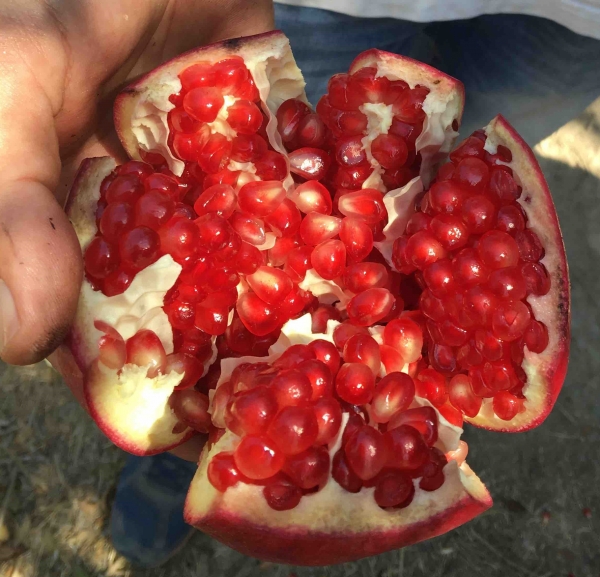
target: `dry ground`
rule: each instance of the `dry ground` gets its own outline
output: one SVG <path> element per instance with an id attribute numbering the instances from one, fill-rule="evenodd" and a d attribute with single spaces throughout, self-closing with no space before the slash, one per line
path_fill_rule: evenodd
<path id="1" fill-rule="evenodd" d="M 305 569 L 260 563 L 237 553 L 198 533 L 180 555 L 159 570 L 136 571 L 114 552 L 105 530 L 111 495 L 125 455 L 103 437 L 68 392 L 57 375 L 44 364 L 21 369 L 0 364 L 0 577 L 112 577 L 128 575 L 142 577 L 309 577 L 375 577 L 444 576 L 505 577 L 596 576 L 600 574 L 600 404 L 599 308 L 600 276 L 600 99 L 581 116 L 535 147 L 554 194 L 565 237 L 573 287 L 573 350 L 568 378 L 556 408 L 543 427 L 529 433 L 512 436 L 470 430 L 465 434 L 471 448 L 470 463 L 488 485 L 496 503 L 493 509 L 471 523 L 433 541 L 356 563 L 321 569 Z"/>

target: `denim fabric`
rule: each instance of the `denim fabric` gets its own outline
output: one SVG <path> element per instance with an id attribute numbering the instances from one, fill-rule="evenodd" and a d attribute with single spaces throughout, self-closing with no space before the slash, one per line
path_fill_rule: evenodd
<path id="1" fill-rule="evenodd" d="M 467 20 L 424 24 L 388 18 L 358 18 L 325 10 L 276 4 L 276 25 L 289 37 L 297 61 L 306 79 L 309 99 L 314 105 L 326 90 L 327 79 L 334 73 L 345 71 L 355 56 L 367 48 L 377 48 L 409 56 L 430 64 L 459 79 L 465 84 L 467 97 L 461 134 L 465 135 L 486 124 L 498 113 L 502 113 L 532 145 L 551 133 L 580 112 L 600 94 L 600 41 L 577 34 L 551 20 L 525 15 L 489 15 Z"/>

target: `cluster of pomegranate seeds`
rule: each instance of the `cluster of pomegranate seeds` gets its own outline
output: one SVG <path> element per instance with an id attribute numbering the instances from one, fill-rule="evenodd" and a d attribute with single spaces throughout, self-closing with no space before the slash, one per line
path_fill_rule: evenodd
<path id="1" fill-rule="evenodd" d="M 419 487 L 431 492 L 443 484 L 446 458 L 434 445 L 437 440 L 437 415 L 432 407 L 412 407 L 415 396 L 415 383 L 410 375 L 399 372 L 390 372 L 380 380 L 380 346 L 365 329 L 341 323 L 334 333 L 335 344 L 319 338 L 308 345 L 295 345 L 286 350 L 274 363 L 242 363 L 235 368 L 229 380 L 218 387 L 213 399 L 212 424 L 218 430 L 228 429 L 241 438 L 233 452 L 220 452 L 213 457 L 208 467 L 208 478 L 215 488 L 222 492 L 240 482 L 262 485 L 265 500 L 274 510 L 294 509 L 304 495 L 320 490 L 328 481 L 330 474 L 339 485 L 349 492 L 357 492 L 363 487 L 375 487 L 375 500 L 380 507 L 406 507 L 411 501 L 415 491 L 413 479 L 420 479 Z M 342 446 L 331 462 L 328 446 L 338 435 L 345 413 L 349 418 L 342 437 Z"/>
<path id="2" fill-rule="evenodd" d="M 450 162 L 440 169 L 436 181 L 420 200 L 418 209 L 407 224 L 406 234 L 396 239 L 393 249 L 393 263 L 401 273 L 414 276 L 422 288 L 419 307 L 425 316 L 426 340 L 424 370 L 416 377 L 425 383 L 417 391 L 438 407 L 448 402 L 465 415 L 472 417 L 478 413 L 484 398 L 493 398 L 493 411 L 501 419 L 509 421 L 524 407 L 522 390 L 527 378 L 521 367 L 525 346 L 534 353 L 541 353 L 548 346 L 548 330 L 534 315 L 526 300 L 529 295 L 542 296 L 550 291 L 550 278 L 543 264 L 544 249 L 538 237 L 528 226 L 527 216 L 517 201 L 523 192 L 506 163 L 512 160 L 511 151 L 501 145 L 494 156 L 484 150 L 486 134 L 478 130 L 450 155 Z M 443 381 L 420 376 L 432 369 L 443 375 Z"/>

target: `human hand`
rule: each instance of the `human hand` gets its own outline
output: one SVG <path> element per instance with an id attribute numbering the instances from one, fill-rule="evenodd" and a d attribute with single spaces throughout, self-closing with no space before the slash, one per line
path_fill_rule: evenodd
<path id="1" fill-rule="evenodd" d="M 83 269 L 80 248 L 74 232 L 61 207 L 80 162 L 85 157 L 111 155 L 123 162 L 124 156 L 113 129 L 112 104 L 115 94 L 127 80 L 146 72 L 183 51 L 225 38 L 255 34 L 273 29 L 272 0 L 112 0 L 27 0 L 0 5 L 0 215 L 0 357 L 7 362 L 17 364 L 33 363 L 47 356 L 64 338 L 75 314 Z"/>

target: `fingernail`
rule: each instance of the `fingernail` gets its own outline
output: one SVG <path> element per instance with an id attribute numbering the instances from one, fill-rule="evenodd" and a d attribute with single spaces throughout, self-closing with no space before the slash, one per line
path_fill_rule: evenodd
<path id="1" fill-rule="evenodd" d="M 0 278 L 0 354 L 1 354 L 5 346 L 16 332 L 18 329 L 18 317 L 13 297 L 5 282 Z"/>

